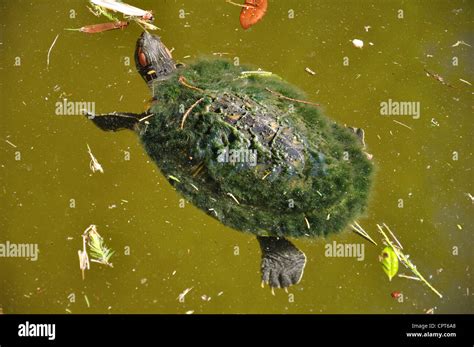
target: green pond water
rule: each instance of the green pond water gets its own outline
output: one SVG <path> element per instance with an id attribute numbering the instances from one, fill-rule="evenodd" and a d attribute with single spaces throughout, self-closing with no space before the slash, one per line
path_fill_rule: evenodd
<path id="1" fill-rule="evenodd" d="M 145 154 L 136 135 L 131 132 L 104 133 L 80 115 L 57 115 L 56 103 L 64 100 L 94 102 L 97 114 L 114 111 L 144 112 L 150 97 L 147 87 L 135 70 L 132 54 L 141 29 L 133 23 L 126 30 L 90 35 L 63 29 L 108 21 L 94 17 L 87 9 L 87 1 L 1 1 L 0 6 L 0 117 L 0 242 L 37 244 L 40 252 L 36 261 L 12 257 L 0 257 L 0 307 L 4 313 L 332 313 L 422 313 L 433 308 L 435 313 L 463 313 L 474 312 L 473 259 L 472 142 L 472 102 L 473 48 L 457 41 L 473 45 L 473 1 L 312 1 L 270 0 L 266 17 L 247 32 L 239 24 L 240 9 L 221 0 L 174 0 L 134 1 L 130 4 L 154 11 L 160 35 L 178 61 L 187 62 L 198 56 L 217 53 L 273 72 L 306 91 L 308 100 L 320 103 L 325 114 L 340 123 L 365 128 L 368 151 L 373 154 L 377 169 L 368 211 L 358 221 L 380 245 L 375 246 L 349 230 L 328 239 L 300 239 L 292 240 L 309 258 L 302 281 L 286 292 L 260 287 L 260 250 L 255 237 L 226 227 L 191 205 L 180 208 L 180 197 Z M 440 298 L 419 281 L 397 277 L 389 281 L 377 259 L 383 247 L 375 224 L 384 222 L 393 230 L 422 274 L 444 295 Z M 81 233 L 93 223 L 115 253 L 112 257 L 113 269 L 93 262 L 82 280 L 77 251 L 82 248 Z M 420 103 L 419 118 L 409 115 L 381 115 L 381 102 L 390 100 Z M 326 244 L 364 244 L 364 258 L 360 261 L 353 257 L 326 257 Z M 87 143 L 105 171 L 101 174 L 90 171 Z M 182 303 L 176 298 L 187 288 L 192 288 Z M 443 78 L 446 84 L 426 75 L 424 69 Z M 352 45 L 353 38 L 365 42 L 361 50 Z M 395 290 L 403 294 L 399 302 L 390 296 Z M 410 271 L 401 266 L 399 273 L 411 275 Z M 309 75 L 306 66 L 317 73 Z"/>

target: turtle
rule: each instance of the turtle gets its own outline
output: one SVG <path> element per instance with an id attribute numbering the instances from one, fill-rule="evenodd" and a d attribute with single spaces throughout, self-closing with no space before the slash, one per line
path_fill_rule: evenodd
<path id="1" fill-rule="evenodd" d="M 366 211 L 372 184 L 373 164 L 365 151 L 364 130 L 339 124 L 322 114 L 320 107 L 306 100 L 303 92 L 277 75 L 217 57 L 201 57 L 188 64 L 176 63 L 160 37 L 144 31 L 137 40 L 134 57 L 137 71 L 149 87 L 152 97 L 149 109 L 142 113 L 115 112 L 103 114 L 86 113 L 87 118 L 104 131 L 132 130 L 138 135 L 145 150 L 172 186 L 190 202 L 212 217 L 233 229 L 255 235 L 260 245 L 262 287 L 266 284 L 271 288 L 286 288 L 301 281 L 306 263 L 306 255 L 287 238 L 317 238 L 340 232 Z"/>

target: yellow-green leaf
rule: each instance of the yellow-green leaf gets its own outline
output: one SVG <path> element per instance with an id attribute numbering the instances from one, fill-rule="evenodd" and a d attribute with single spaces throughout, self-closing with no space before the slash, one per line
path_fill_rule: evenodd
<path id="1" fill-rule="evenodd" d="M 384 271 L 387 275 L 388 276 L 390 281 L 397 274 L 399 266 L 399 262 L 396 254 L 392 248 L 390 247 L 385 247 L 382 252 L 380 259 Z"/>

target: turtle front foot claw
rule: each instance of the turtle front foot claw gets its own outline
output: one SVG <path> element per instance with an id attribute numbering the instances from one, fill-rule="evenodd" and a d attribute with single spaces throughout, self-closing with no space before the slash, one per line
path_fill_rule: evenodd
<path id="1" fill-rule="evenodd" d="M 95 114 L 88 111 L 85 111 L 84 114 L 88 119 L 92 119 L 95 118 Z"/>
<path id="2" fill-rule="evenodd" d="M 272 288 L 272 294 L 274 294 L 274 288 L 286 288 L 292 285 L 299 283 L 303 274 L 306 261 L 306 257 L 304 253 L 297 248 L 289 241 L 284 238 L 270 237 L 258 237 L 262 253 L 261 274 L 262 272 L 262 288 L 266 283 Z"/>

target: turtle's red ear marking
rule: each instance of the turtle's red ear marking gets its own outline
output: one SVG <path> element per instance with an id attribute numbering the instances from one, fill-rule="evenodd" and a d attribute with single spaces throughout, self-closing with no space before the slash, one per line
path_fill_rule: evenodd
<path id="1" fill-rule="evenodd" d="M 138 58 L 139 62 L 142 67 L 146 67 L 148 65 L 147 61 L 146 56 L 143 52 L 141 48 L 139 48 L 138 51 Z"/>

